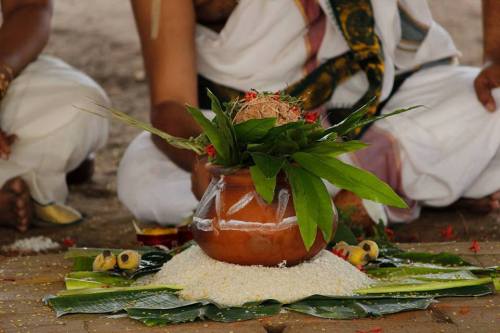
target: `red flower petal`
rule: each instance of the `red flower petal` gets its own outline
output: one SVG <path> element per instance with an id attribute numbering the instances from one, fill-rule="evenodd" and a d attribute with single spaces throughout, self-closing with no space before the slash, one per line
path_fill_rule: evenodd
<path id="1" fill-rule="evenodd" d="M 309 112 L 304 115 L 304 119 L 306 123 L 315 123 L 319 117 L 319 113 L 317 112 Z"/>
<path id="2" fill-rule="evenodd" d="M 476 241 L 478 240 L 473 240 L 470 247 L 469 246 L 469 250 L 475 253 L 478 253 L 480 251 L 480 247 L 479 242 Z"/>
<path id="3" fill-rule="evenodd" d="M 62 240 L 64 246 L 67 247 L 71 247 L 75 245 L 76 243 L 77 242 L 73 239 L 69 237 L 67 237 Z"/>
<path id="4" fill-rule="evenodd" d="M 440 233 L 443 240 L 451 240 L 455 238 L 453 227 L 450 225 L 449 225 L 445 228 L 441 229 Z"/>
<path id="5" fill-rule="evenodd" d="M 246 92 L 244 97 L 245 101 L 249 102 L 250 101 L 256 98 L 257 97 L 257 93 L 253 91 L 250 91 Z"/>
<path id="6" fill-rule="evenodd" d="M 394 240 L 395 234 L 393 230 L 388 227 L 385 227 L 384 229 L 385 233 L 389 240 Z"/>
<path id="7" fill-rule="evenodd" d="M 216 155 L 216 151 L 213 145 L 211 144 L 210 144 L 206 146 L 204 150 L 205 150 L 205 152 L 210 158 L 214 158 Z"/>

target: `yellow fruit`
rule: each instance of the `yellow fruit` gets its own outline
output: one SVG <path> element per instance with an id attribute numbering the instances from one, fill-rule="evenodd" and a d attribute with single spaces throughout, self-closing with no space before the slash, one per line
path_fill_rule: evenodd
<path id="1" fill-rule="evenodd" d="M 369 240 L 365 240 L 361 242 L 357 245 L 360 247 L 369 255 L 370 260 L 374 260 L 378 258 L 379 252 L 379 248 L 376 242 Z"/>
<path id="2" fill-rule="evenodd" d="M 357 266 L 361 265 L 362 266 L 368 263 L 369 259 L 368 255 L 361 247 L 357 246 L 348 246 L 345 248 L 348 254 L 347 259 L 352 265 Z"/>
<path id="3" fill-rule="evenodd" d="M 118 267 L 121 269 L 126 270 L 130 270 L 137 269 L 139 266 L 141 258 L 140 254 L 136 251 L 131 250 L 127 250 L 122 252 L 118 255 Z"/>
<path id="4" fill-rule="evenodd" d="M 104 251 L 95 258 L 93 264 L 93 271 L 96 271 L 101 272 L 111 270 L 115 268 L 116 264 L 116 256 L 108 250 Z"/>

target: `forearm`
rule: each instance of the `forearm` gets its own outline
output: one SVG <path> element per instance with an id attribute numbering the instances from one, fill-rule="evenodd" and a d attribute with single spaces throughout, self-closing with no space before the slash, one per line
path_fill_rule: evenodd
<path id="1" fill-rule="evenodd" d="M 483 19 L 484 41 L 484 57 L 485 61 L 492 61 L 493 63 L 500 64 L 500 0 L 483 0 L 482 4 L 483 6 Z"/>
<path id="2" fill-rule="evenodd" d="M 151 114 L 151 122 L 153 126 L 174 136 L 188 138 L 198 136 L 202 131 L 187 112 L 185 106 L 175 102 L 165 102 L 153 107 Z M 153 141 L 156 147 L 164 153 L 175 163 L 182 168 L 188 171 L 192 171 L 196 156 L 193 152 L 186 150 L 178 149 L 171 146 L 162 139 L 156 136 L 153 136 Z"/>
<path id="3" fill-rule="evenodd" d="M 39 55 L 48 41 L 50 30 L 50 23 L 52 11 L 51 6 L 48 0 L 25 5 L 20 5 L 4 14 L 4 20 L 0 30 L 0 62 L 11 67 L 14 76 L 18 75 L 23 69 Z"/>

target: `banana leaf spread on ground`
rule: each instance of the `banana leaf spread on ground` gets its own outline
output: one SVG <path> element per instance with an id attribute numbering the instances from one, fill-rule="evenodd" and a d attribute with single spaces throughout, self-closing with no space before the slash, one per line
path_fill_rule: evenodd
<path id="1" fill-rule="evenodd" d="M 375 283 L 366 288 L 356 290 L 353 296 L 334 296 L 314 295 L 288 304 L 265 298 L 257 302 L 248 303 L 241 306 L 224 306 L 209 300 L 186 300 L 179 296 L 183 285 L 165 285 L 137 284 L 138 278 L 147 279 L 161 270 L 162 266 L 177 254 L 188 248 L 193 244 L 187 244 L 181 248 L 169 251 L 164 251 L 157 248 L 147 247 L 139 249 L 140 259 L 139 266 L 134 269 L 118 269 L 98 272 L 92 271 L 92 265 L 96 257 L 105 251 L 118 255 L 126 250 L 116 249 L 73 248 L 68 250 L 65 257 L 74 261 L 73 271 L 67 274 L 65 278 L 66 289 L 55 295 L 46 296 L 44 301 L 53 308 L 57 316 L 79 313 L 122 313 L 149 326 L 183 323 L 198 320 L 210 320 L 222 322 L 232 322 L 253 319 L 277 314 L 284 311 L 292 311 L 328 319 L 351 319 L 385 315 L 404 311 L 425 309 L 441 297 L 481 296 L 494 293 L 499 288 L 498 267 L 475 267 L 458 256 L 448 253 L 428 253 L 403 251 L 382 237 L 376 240 L 379 245 L 380 256 L 362 268 Z"/>

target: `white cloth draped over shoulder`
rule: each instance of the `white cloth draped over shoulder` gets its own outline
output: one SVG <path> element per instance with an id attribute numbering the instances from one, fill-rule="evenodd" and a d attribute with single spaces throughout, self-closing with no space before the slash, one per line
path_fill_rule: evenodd
<path id="1" fill-rule="evenodd" d="M 477 100 L 473 87 L 473 81 L 479 70 L 449 64 L 422 69 L 411 75 L 391 97 L 382 112 L 413 105 L 425 105 L 426 108 L 378 122 L 363 136 L 373 145 L 359 154 L 343 157 L 376 173 L 409 199 L 413 209 L 403 211 L 387 210 L 392 221 L 407 221 L 418 217 L 420 204 L 439 206 L 446 205 L 463 196 L 475 198 L 488 195 L 500 189 L 500 112 L 488 113 Z M 224 28 L 218 33 L 198 24 L 196 32 L 196 42 L 199 73 L 212 81 L 241 90 L 253 89 L 274 91 L 282 89 L 306 75 L 305 65 L 311 48 L 305 7 L 318 3 L 326 17 L 326 26 L 320 46 L 316 54 L 318 64 L 348 51 L 348 47 L 335 21 L 328 0 L 311 1 L 305 0 L 241 0 L 229 18 Z M 448 33 L 434 21 L 426 0 L 372 0 L 376 31 L 383 45 L 385 68 L 382 93 L 382 101 L 390 95 L 397 74 L 412 71 L 438 60 L 453 58 L 460 55 Z M 119 168 L 118 190 L 120 199 L 139 219 L 174 224 L 191 213 L 197 202 L 190 191 L 190 175 L 178 168 L 154 147 L 148 134 L 143 133 L 133 141 L 127 150 Z M 363 73 L 358 73 L 339 86 L 325 108 L 350 106 L 360 98 L 369 86 Z M 376 205 L 367 203 L 374 218 L 384 217 Z M 500 103 L 499 92 L 494 90 L 495 96 Z"/>
<path id="2" fill-rule="evenodd" d="M 0 104 L 0 126 L 6 133 L 18 135 L 12 147 L 12 152 L 8 160 L 0 160 L 0 185 L 15 177 L 22 177 L 28 184 L 33 198 L 38 204 L 64 203 L 68 193 L 65 174 L 74 169 L 92 153 L 104 146 L 107 139 L 108 123 L 106 119 L 94 116 L 78 110 L 74 106 L 93 107 L 93 101 L 105 105 L 109 105 L 109 101 L 104 91 L 89 77 L 58 59 L 47 56 L 41 56 L 32 63 L 12 82 L 6 95 Z"/>

